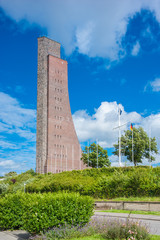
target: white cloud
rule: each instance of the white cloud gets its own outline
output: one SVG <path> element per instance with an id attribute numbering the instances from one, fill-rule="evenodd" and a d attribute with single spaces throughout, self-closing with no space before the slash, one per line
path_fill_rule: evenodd
<path id="1" fill-rule="evenodd" d="M 88 141 L 93 142 L 97 140 L 99 144 L 103 147 L 108 148 L 112 148 L 113 144 L 117 143 L 118 139 L 118 130 L 113 130 L 118 124 L 118 104 L 115 102 L 102 102 L 99 108 L 95 109 L 95 113 L 93 115 L 89 115 L 86 110 L 79 110 L 73 114 L 73 118 L 77 134 L 80 142 L 84 142 Z M 123 106 L 121 106 L 122 111 L 121 120 L 121 125 L 128 123 L 122 127 L 122 135 L 123 131 L 129 129 L 130 123 L 134 123 L 135 127 L 142 126 L 147 133 L 152 137 L 156 137 L 157 142 L 159 151 L 160 151 L 160 114 L 151 115 L 147 117 L 142 117 L 138 112 L 132 112 L 128 113 L 125 111 Z M 110 156 L 110 160 L 112 161 L 112 166 L 118 166 L 118 156 Z M 158 163 L 160 159 L 160 155 L 157 155 L 154 164 Z M 122 160 L 124 165 L 127 158 L 123 157 Z M 127 160 L 127 165 L 134 165 Z M 149 164 L 146 160 L 144 164 Z"/>
<path id="2" fill-rule="evenodd" d="M 9 133 L 14 133 L 12 132 L 19 134 L 19 136 L 24 135 L 27 139 L 27 135 L 30 139 L 29 134 L 31 134 L 33 133 L 29 130 L 31 129 L 35 129 L 35 127 L 36 111 L 33 109 L 29 109 L 22 107 L 18 101 L 14 98 L 5 93 L 1 92 L 0 93 L 0 105 L 4 107 L 2 109 L 1 107 L 0 116 L 0 127 L 1 131 Z M 25 131 L 26 135 L 21 133 Z"/>
<path id="3" fill-rule="evenodd" d="M 8 168 L 12 169 L 16 167 L 15 166 L 17 167 L 17 163 L 13 162 L 15 161 L 9 160 L 5 160 L 7 161 L 0 161 L 0 167 L 3 167 L 4 169 Z"/>
<path id="4" fill-rule="evenodd" d="M 153 137 L 155 136 L 157 140 L 159 146 L 160 144 L 160 113 L 158 114 L 152 114 L 149 116 L 145 118 L 142 118 L 141 124 L 145 130 L 146 131 L 147 131 L 149 135 L 150 133 L 152 138 Z M 160 146 L 159 147 L 160 149 Z"/>
<path id="5" fill-rule="evenodd" d="M 15 171 L 26 170 L 30 168 L 35 166 L 35 154 L 36 146 L 35 148 L 36 134 L 36 111 L 33 109 L 26 108 L 20 104 L 18 100 L 5 93 L 0 92 L 0 105 L 4 107 L 0 110 L 0 129 L 1 133 L 0 140 L 0 148 L 1 156 L 4 156 L 0 160 L 0 176 L 5 172 L 13 170 Z M 25 167 L 22 163 L 24 160 L 28 163 Z"/>
<path id="6" fill-rule="evenodd" d="M 84 28 L 80 28 L 78 27 L 76 31 L 76 34 L 77 44 L 76 44 L 78 48 L 80 53 L 88 54 L 90 50 L 91 46 L 92 33 L 94 28 L 94 24 L 91 22 L 89 22 Z"/>
<path id="7" fill-rule="evenodd" d="M 152 91 L 156 92 L 160 92 L 160 78 L 156 78 L 153 82 L 150 82 L 150 83 L 152 90 Z"/>
<path id="8" fill-rule="evenodd" d="M 0 147 L 3 149 L 17 149 L 18 147 L 16 144 L 8 142 L 6 139 L 6 141 L 4 140 L 0 140 Z"/>
<path id="9" fill-rule="evenodd" d="M 118 59 L 121 51 L 122 57 L 125 53 L 125 52 L 120 43 L 123 36 L 125 35 L 129 19 L 132 16 L 143 8 L 147 8 L 155 12 L 155 15 L 158 21 L 160 21 L 160 0 L 134 0 L 136 1 L 128 0 L 115 0 L 109 1 L 103 0 L 99 1 L 95 0 L 84 0 L 80 1 L 76 0 L 63 0 L 59 1 L 45 0 L 11 0 L 0 0 L 0 5 L 6 12 L 10 16 L 19 23 L 22 19 L 26 19 L 30 24 L 37 23 L 41 26 L 47 28 L 49 36 L 62 44 L 69 55 L 76 47 L 77 47 L 81 53 L 87 54 L 92 57 L 98 56 L 107 58 L 111 60 Z M 138 43 L 133 50 L 133 55 L 138 52 Z"/>
<path id="10" fill-rule="evenodd" d="M 140 45 L 138 41 L 133 47 L 131 54 L 133 56 L 137 56 L 140 50 Z"/>
<path id="11" fill-rule="evenodd" d="M 109 148 L 113 146 L 113 145 L 116 141 L 118 137 L 118 131 L 112 129 L 118 126 L 118 104 L 115 102 L 102 102 L 99 108 L 95 109 L 95 113 L 91 116 L 84 110 L 82 110 L 78 111 L 73 114 L 73 118 L 79 140 L 83 142 L 88 140 L 95 141 L 98 139 L 98 141 L 102 143 L 102 145 Z M 135 112 L 127 113 L 124 111 L 124 107 L 122 106 L 121 106 L 123 113 L 121 116 L 121 122 L 123 123 L 130 122 L 139 123 L 142 119 L 141 115 Z M 123 130 L 127 129 L 127 125 L 123 127 Z"/>
<path id="12" fill-rule="evenodd" d="M 155 78 L 155 80 L 153 81 L 148 82 L 144 88 L 144 92 L 150 91 L 155 92 L 160 92 L 160 78 Z"/>
<path id="13" fill-rule="evenodd" d="M 19 145 L 19 149 L 11 149 L 11 151 L 9 151 L 1 153 L 1 157 L 2 156 L 0 160 L 0 176 L 5 174 L 6 173 L 11 171 L 15 171 L 18 173 L 23 172 L 21 171 L 26 171 L 31 168 L 35 170 L 36 162 L 35 154 L 36 150 L 36 146 L 35 142 L 34 145 L 32 142 L 31 147 L 28 142 L 24 142 L 20 144 Z"/>

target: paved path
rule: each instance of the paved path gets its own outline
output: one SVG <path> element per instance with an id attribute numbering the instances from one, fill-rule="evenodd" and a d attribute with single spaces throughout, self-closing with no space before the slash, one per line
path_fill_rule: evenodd
<path id="1" fill-rule="evenodd" d="M 106 218 L 113 219 L 121 219 L 123 220 L 129 218 L 133 221 L 137 221 L 144 225 L 148 227 L 150 234 L 159 235 L 160 235 L 160 216 L 150 215 L 133 214 L 121 213 L 100 212 L 95 211 L 93 218 L 97 218 L 97 216 L 99 220 Z M 25 240 L 29 238 L 29 234 L 26 231 L 20 230 L 16 231 L 6 231 L 0 232 L 0 240 Z"/>
<path id="2" fill-rule="evenodd" d="M 24 240 L 29 239 L 30 233 L 29 235 L 26 231 L 20 230 L 16 230 L 18 231 L 6 231 L 0 232 L 0 240 Z"/>
<path id="3" fill-rule="evenodd" d="M 95 211 L 94 217 L 97 217 L 101 219 L 107 218 L 112 219 L 121 219 L 123 220 L 128 218 L 132 220 L 133 221 L 139 222 L 148 228 L 150 234 L 156 235 L 160 235 L 160 216 L 152 215 L 145 215 L 137 214 L 119 213 L 103 212 L 99 212 Z"/>

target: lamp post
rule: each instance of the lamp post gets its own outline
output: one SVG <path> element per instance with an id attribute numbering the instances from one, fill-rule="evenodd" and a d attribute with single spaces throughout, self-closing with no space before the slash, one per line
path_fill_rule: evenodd
<path id="1" fill-rule="evenodd" d="M 26 191 L 26 186 L 25 188 L 26 184 L 25 182 L 24 185 L 24 194 Z"/>

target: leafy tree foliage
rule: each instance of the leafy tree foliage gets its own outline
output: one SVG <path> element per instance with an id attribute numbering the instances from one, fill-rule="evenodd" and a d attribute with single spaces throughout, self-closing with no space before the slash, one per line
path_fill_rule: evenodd
<path id="1" fill-rule="evenodd" d="M 33 176 L 37 175 L 35 171 L 32 169 L 29 170 L 24 173 L 29 174 L 31 174 Z"/>
<path id="2" fill-rule="evenodd" d="M 97 166 L 97 145 L 94 143 L 93 143 L 89 146 L 90 147 L 86 146 L 82 154 L 82 158 L 81 158 L 85 165 L 86 163 L 87 167 L 88 165 L 93 168 L 96 168 Z M 98 168 L 107 167 L 109 167 L 111 164 L 108 158 L 108 155 L 107 150 L 103 149 L 99 144 L 98 146 Z"/>
<path id="3" fill-rule="evenodd" d="M 133 162 L 135 166 L 139 163 L 142 163 L 142 160 L 145 158 L 154 162 L 155 158 L 153 155 L 153 153 L 158 153 L 157 145 L 155 137 L 149 139 L 148 135 L 147 134 L 142 127 L 137 128 L 133 127 L 133 156 L 134 154 Z M 127 130 L 123 136 L 121 138 L 121 151 L 122 155 L 126 156 L 129 161 L 132 162 L 132 131 L 128 130 Z M 118 144 L 114 144 L 115 150 L 113 153 L 113 154 L 118 156 L 119 154 L 119 141 Z M 150 142 L 150 147 L 149 144 L 149 140 Z M 151 155 L 150 152 L 150 148 L 151 150 Z"/>
<path id="4" fill-rule="evenodd" d="M 5 177 L 9 177 L 17 175 L 18 174 L 14 171 L 12 171 L 10 172 L 5 174 Z"/>

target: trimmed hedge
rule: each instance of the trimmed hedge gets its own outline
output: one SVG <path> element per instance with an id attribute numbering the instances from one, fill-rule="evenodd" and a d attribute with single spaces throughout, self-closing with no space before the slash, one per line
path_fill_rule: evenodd
<path id="1" fill-rule="evenodd" d="M 25 204 L 23 204 L 23 202 L 25 203 L 26 199 L 24 194 L 9 194 L 4 197 L 0 198 L 0 230 L 11 229 L 19 229 L 23 228 L 23 223 L 22 218 L 23 214 L 25 211 Z"/>
<path id="2" fill-rule="evenodd" d="M 0 199 L 0 230 L 11 229 L 24 229 L 32 233 L 38 233 L 53 227 L 57 227 L 66 223 L 71 224 L 75 226 L 79 224 L 84 224 L 88 222 L 90 218 L 93 214 L 93 199 L 87 196 L 81 196 L 75 193 L 67 194 L 69 193 L 62 193 L 54 194 L 50 193 L 40 194 L 31 194 L 19 193 L 17 194 L 9 194 Z"/>

